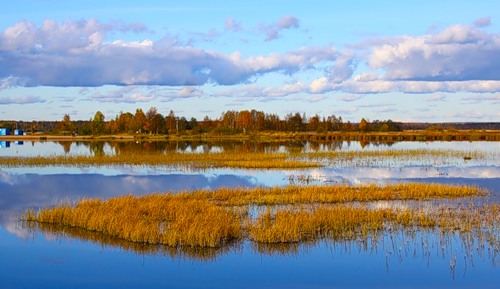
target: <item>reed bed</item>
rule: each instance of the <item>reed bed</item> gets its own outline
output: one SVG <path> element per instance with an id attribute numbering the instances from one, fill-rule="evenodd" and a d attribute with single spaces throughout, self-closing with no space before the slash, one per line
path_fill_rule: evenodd
<path id="1" fill-rule="evenodd" d="M 347 159 L 362 158 L 385 157 L 398 157 L 402 158 L 423 157 L 463 158 L 465 157 L 469 157 L 473 159 L 482 159 L 491 157 L 495 154 L 477 150 L 459 150 L 437 149 L 398 149 L 396 150 L 363 150 L 359 151 L 355 150 L 326 151 L 318 152 L 312 152 L 306 153 L 307 157 L 312 158 L 336 158 Z"/>
<path id="2" fill-rule="evenodd" d="M 488 152 L 476 150 L 457 150 L 435 149 L 399 149 L 397 150 L 373 150 L 351 151 L 339 151 L 317 152 L 311 152 L 305 153 L 305 158 L 311 161 L 323 163 L 329 166 L 392 166 L 399 167 L 405 165 L 422 165 L 457 164 L 462 164 L 467 161 L 479 161 L 486 162 L 497 159 L 500 155 L 495 152 Z"/>
<path id="3" fill-rule="evenodd" d="M 258 152 L 246 153 L 237 152 L 231 153 L 224 152 L 210 153 L 180 153 L 170 152 L 168 153 L 121 154 L 117 155 L 75 156 L 47 156 L 25 157 L 10 157 L 0 158 L 0 165 L 11 167 L 30 167 L 53 166 L 65 166 L 76 167 L 99 166 L 138 165 L 151 166 L 169 166 L 186 167 L 196 169 L 221 168 L 276 169 L 312 168 L 322 166 L 316 162 L 292 159 L 285 153 L 262 153 Z"/>
<path id="4" fill-rule="evenodd" d="M 330 239 L 336 241 L 355 240 L 361 240 L 365 241 L 369 238 L 377 238 L 381 231 L 439 230 L 443 234 L 459 233 L 463 236 L 483 238 L 487 240 L 492 248 L 498 253 L 500 242 L 499 236 L 500 232 L 500 204 L 491 204 L 490 205 L 461 207 L 457 208 L 447 207 L 441 207 L 431 210 L 415 208 L 395 209 L 388 208 L 371 210 L 366 208 L 349 206 L 345 207 L 338 206 L 330 207 L 321 206 L 313 211 L 303 209 L 299 210 L 289 209 L 280 210 L 273 213 L 270 209 L 260 216 L 250 225 L 249 234 L 251 240 L 262 243 L 288 243 L 314 241 L 320 239 Z"/>
<path id="5" fill-rule="evenodd" d="M 175 197 L 171 194 L 162 195 L 158 194 L 137 198 L 133 196 L 123 196 L 103 201 L 96 199 L 83 199 L 74 206 L 66 205 L 42 210 L 38 212 L 28 211 L 24 217 L 26 221 L 35 221 L 40 223 L 53 224 L 63 227 L 78 228 L 93 232 L 97 232 L 109 236 L 127 240 L 133 242 L 151 244 L 162 244 L 170 246 L 219 247 L 232 240 L 241 238 L 241 217 L 233 210 L 215 205 L 205 200 L 195 200 Z"/>
<path id="6" fill-rule="evenodd" d="M 184 247 L 217 248 L 241 239 L 248 235 L 251 240 L 259 242 L 297 242 L 327 237 L 335 239 L 349 239 L 359 237 L 366 237 L 369 232 L 382 229 L 388 220 L 396 220 L 398 224 L 426 226 L 430 226 L 432 218 L 423 218 L 421 214 L 413 215 L 412 211 L 395 214 L 395 209 L 370 209 L 353 206 L 341 207 L 327 207 L 318 204 L 307 209 L 300 209 L 301 204 L 344 203 L 383 200 L 394 200 L 468 197 L 486 195 L 485 191 L 475 187 L 428 184 L 398 184 L 400 185 L 377 186 L 373 185 L 356 187 L 338 186 L 309 187 L 293 186 L 282 188 L 272 188 L 200 190 L 192 192 L 155 194 L 140 197 L 130 196 L 120 196 L 104 201 L 97 199 L 84 199 L 73 205 L 65 204 L 36 211 L 28 210 L 22 218 L 29 223 L 52 225 L 62 229 L 67 228 L 84 230 L 136 243 L 153 244 L 162 244 L 174 247 Z M 253 204 L 270 206 L 279 205 L 287 205 L 276 211 L 270 209 L 255 219 L 250 216 L 248 207 Z M 445 217 L 451 215 L 441 214 Z"/>
<path id="7" fill-rule="evenodd" d="M 401 183 L 397 184 L 391 184 L 382 186 L 373 184 L 353 186 L 345 185 L 335 185 L 331 186 L 323 185 L 306 186 L 294 185 L 283 187 L 230 188 L 221 188 L 213 190 L 198 190 L 190 192 L 186 192 L 179 194 L 188 198 L 203 199 L 209 200 L 220 205 L 229 206 L 234 206 L 257 205 L 263 206 L 270 205 L 283 205 L 327 203 L 365 202 L 380 201 L 403 200 L 454 199 L 458 198 L 484 196 L 490 194 L 487 190 L 473 186 L 459 185 L 448 185 L 428 183 Z"/>
<path id="8" fill-rule="evenodd" d="M 432 165 L 438 162 L 447 162 L 454 160 L 462 163 L 469 160 L 486 160 L 498 158 L 498 154 L 478 151 L 444 150 L 439 150 L 413 149 L 415 150 L 346 151 L 312 152 L 305 153 L 301 152 L 281 153 L 249 152 L 220 152 L 202 153 L 158 152 L 152 153 L 84 156 L 80 155 L 58 156 L 14 157 L 8 157 L 0 158 L 0 165 L 10 167 L 70 166 L 74 167 L 130 165 L 135 166 L 166 166 L 183 167 L 197 169 L 222 168 L 267 169 L 300 169 L 320 167 L 325 165 L 342 166 L 377 165 L 387 165 L 393 162 L 395 166 L 400 166 L 406 162 L 413 164 L 427 164 Z"/>

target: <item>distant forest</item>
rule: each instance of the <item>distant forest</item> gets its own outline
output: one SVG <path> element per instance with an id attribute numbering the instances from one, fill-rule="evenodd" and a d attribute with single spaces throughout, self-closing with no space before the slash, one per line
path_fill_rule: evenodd
<path id="1" fill-rule="evenodd" d="M 239 111 L 231 110 L 222 113 L 218 119 L 212 119 L 207 116 L 202 120 L 192 118 L 178 117 L 172 110 L 166 116 L 159 113 L 155 107 L 151 107 L 146 113 L 141 109 L 136 109 L 135 113 L 127 112 L 122 112 L 113 119 L 107 120 L 102 112 L 97 111 L 94 116 L 87 121 L 72 121 L 69 114 L 64 115 L 61 121 L 0 121 L 0 128 L 21 129 L 28 133 L 48 133 L 60 135 L 94 135 L 117 134 L 196 134 L 207 133 L 224 135 L 244 133 L 251 133 L 265 131 L 288 132 L 317 132 L 321 133 L 328 132 L 381 132 L 411 130 L 442 130 L 446 129 L 469 130 L 500 130 L 500 123 L 493 122 L 487 123 L 409 123 L 395 122 L 391 120 L 376 120 L 370 121 L 363 118 L 357 123 L 345 122 L 342 117 L 333 115 L 325 116 L 314 115 L 310 117 L 297 112 L 288 114 L 282 119 L 276 114 L 271 114 L 255 110 L 243 110 Z"/>

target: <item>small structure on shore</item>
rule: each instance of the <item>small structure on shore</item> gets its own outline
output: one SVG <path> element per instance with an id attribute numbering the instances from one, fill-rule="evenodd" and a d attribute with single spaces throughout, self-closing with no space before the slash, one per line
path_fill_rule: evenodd
<path id="1" fill-rule="evenodd" d="M 5 135 L 3 136 L 7 135 L 10 135 L 10 129 L 8 128 L 0 128 L 0 135 Z"/>
<path id="2" fill-rule="evenodd" d="M 24 131 L 20 129 L 16 129 L 15 131 L 14 129 L 14 135 L 20 136 L 24 135 Z"/>

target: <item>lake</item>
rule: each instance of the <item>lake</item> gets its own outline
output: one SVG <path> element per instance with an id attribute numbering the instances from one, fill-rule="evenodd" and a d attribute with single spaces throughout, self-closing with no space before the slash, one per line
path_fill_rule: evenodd
<path id="1" fill-rule="evenodd" d="M 0 168 L 0 281 L 0 288 L 294 288 L 497 288 L 500 281 L 500 259 L 498 252 L 476 240 L 464 241 L 458 234 L 444 237 L 435 231 L 384 233 L 376 239 L 337 242 L 323 240 L 310 244 L 292 244 L 281 246 L 266 246 L 248 241 L 243 241 L 227 248 L 202 252 L 157 246 L 149 247 L 111 240 L 98 242 L 91 238 L 77 238 L 27 230 L 18 220 L 18 215 L 27 209 L 51 206 L 60 202 L 75 201 L 84 197 L 108 198 L 126 194 L 142 195 L 154 192 L 173 192 L 203 188 L 273 186 L 281 186 L 302 182 L 300 176 L 308 176 L 307 182 L 313 184 L 349 184 L 411 182 L 429 182 L 476 185 L 490 190 L 490 196 L 476 200 L 460 200 L 456 203 L 500 202 L 500 142 L 413 142 L 379 143 L 339 142 L 325 144 L 304 142 L 281 143 L 227 142 L 211 143 L 165 142 L 29 142 L 4 142 L 0 144 L 0 157 L 50 155 L 81 155 L 139 153 L 147 151 L 206 152 L 228 151 L 257 152 L 377 150 L 424 149 L 451 149 L 465 152 L 478 151 L 489 153 L 492 157 L 484 159 L 401 159 L 396 161 L 372 160 L 353 163 L 328 163 L 325 167 L 301 170 L 270 170 L 214 169 L 203 170 L 140 166 L 70 167 L 16 167 Z"/>

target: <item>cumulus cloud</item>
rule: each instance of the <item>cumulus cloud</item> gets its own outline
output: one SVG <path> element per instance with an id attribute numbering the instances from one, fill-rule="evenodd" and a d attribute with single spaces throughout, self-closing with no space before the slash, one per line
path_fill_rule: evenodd
<path id="1" fill-rule="evenodd" d="M 353 74 L 354 70 L 356 66 L 354 56 L 353 54 L 348 52 L 349 53 L 344 53 L 340 55 L 336 60 L 334 64 L 330 66 L 327 70 L 327 74 L 331 81 L 335 83 L 340 83 L 351 78 Z"/>
<path id="2" fill-rule="evenodd" d="M 322 93 L 330 91 L 334 89 L 334 86 L 329 82 L 328 78 L 324 77 L 323 77 L 313 80 L 309 87 L 309 91 L 312 93 Z"/>
<path id="3" fill-rule="evenodd" d="M 58 23 L 53 21 L 45 21 L 41 27 L 37 27 L 32 23 L 24 21 L 4 30 L 0 35 L 0 66 L 4 68 L 0 72 L 0 78 L 14 77 L 24 79 L 27 86 L 99 86 L 108 84 L 113 85 L 169 85 L 173 86 L 202 85 L 210 82 L 226 85 L 242 83 L 253 77 L 272 72 L 280 71 L 291 73 L 306 69 L 314 69 L 316 64 L 335 60 L 339 54 L 334 48 L 328 47 L 319 48 L 315 47 L 305 48 L 281 54 L 270 54 L 266 56 L 255 56 L 244 59 L 239 53 L 225 54 L 194 47 L 174 45 L 160 41 L 156 42 L 151 40 L 135 41 L 117 40 L 106 42 L 106 34 L 115 26 L 102 24 L 95 20 Z M 277 27 L 293 27 L 293 21 L 286 18 Z"/>
<path id="4" fill-rule="evenodd" d="M 280 37 L 280 33 L 282 30 L 291 29 L 296 29 L 300 27 L 300 20 L 294 16 L 288 15 L 281 18 L 276 22 L 268 25 L 264 24 L 261 25 L 260 30 L 266 34 L 265 42 L 266 41 L 271 41 L 279 38 Z"/>
<path id="5" fill-rule="evenodd" d="M 497 92 L 500 88 L 500 57 L 500 35 L 489 33 L 467 25 L 454 25 L 436 33 L 419 36 L 399 36 L 392 38 L 383 38 L 367 41 L 357 47 L 368 50 L 366 61 L 372 72 L 363 72 L 355 75 L 354 70 L 357 62 L 362 61 L 354 56 L 345 52 L 339 53 L 335 63 L 331 65 L 325 76 L 313 80 L 310 85 L 310 93 L 324 93 L 330 91 L 340 91 L 352 93 L 377 93 L 400 92 L 406 93 L 461 92 L 473 92 L 480 93 Z"/>
<path id="6" fill-rule="evenodd" d="M 385 44 L 381 43 L 372 47 L 372 51 L 368 63 L 371 68 L 383 70 L 385 80 L 392 80 L 450 81 L 481 80 L 500 80 L 500 75 L 496 72 L 500 71 L 500 36 L 496 34 L 490 34 L 473 27 L 465 25 L 454 25 L 436 34 L 417 36 L 398 37 L 396 41 L 392 41 Z"/>
<path id="7" fill-rule="evenodd" d="M 340 51 L 331 46 L 317 47 L 305 47 L 286 52 L 243 57 L 239 51 L 229 54 L 186 45 L 167 37 L 157 40 L 143 39 L 139 41 L 121 40 L 109 40 L 108 34 L 118 31 L 135 33 L 148 30 L 143 24 L 129 24 L 117 22 L 103 23 L 96 20 L 86 20 L 59 22 L 47 20 L 38 27 L 30 22 L 22 21 L 0 32 L 0 91 L 15 86 L 73 86 L 88 87 L 110 85 L 122 86 L 114 91 L 95 92 L 81 91 L 87 99 L 105 102 L 145 102 L 157 99 L 169 100 L 181 97 L 199 97 L 203 92 L 195 87 L 207 84 L 231 85 L 238 84 L 243 86 L 237 89 L 230 89 L 225 92 L 227 96 L 250 97 L 262 100 L 302 93 L 321 94 L 333 91 L 356 94 L 398 92 L 408 93 L 461 92 L 487 93 L 500 91 L 500 35 L 486 32 L 478 28 L 487 24 L 489 20 L 485 18 L 476 20 L 475 26 L 455 25 L 438 32 L 417 36 L 403 36 L 373 39 L 358 46 L 355 51 L 364 50 L 361 54 L 350 51 Z M 266 88 L 248 85 L 253 80 L 263 75 L 277 73 L 290 75 L 309 70 L 325 73 L 315 79 Z M 285 16 L 272 24 L 261 26 L 270 41 L 285 29 L 295 29 L 300 27 L 300 21 L 292 16 Z M 232 18 L 227 18 L 224 30 L 238 32 L 242 26 Z M 359 63 L 365 63 L 368 69 L 356 72 Z M 18 101 L 35 102 L 42 99 L 26 98 Z M 346 102 L 357 100 L 352 96 L 341 99 Z M 158 87 L 176 87 L 166 92 Z M 4 103 L 16 100 L 3 98 Z M 141 90 L 137 86 L 148 86 Z"/>

